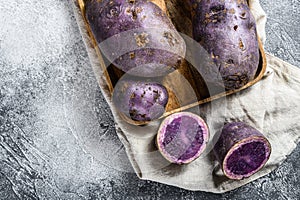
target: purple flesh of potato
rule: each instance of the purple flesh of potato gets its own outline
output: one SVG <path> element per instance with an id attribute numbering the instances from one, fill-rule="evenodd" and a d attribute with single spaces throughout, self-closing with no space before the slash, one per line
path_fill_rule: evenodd
<path id="1" fill-rule="evenodd" d="M 251 176 L 262 168 L 268 160 L 271 153 L 271 148 L 270 144 L 266 138 L 259 131 L 243 122 L 233 122 L 225 125 L 222 130 L 219 138 L 217 142 L 214 147 L 214 153 L 221 166 L 224 173 L 228 178 L 239 180 Z"/>
<path id="2" fill-rule="evenodd" d="M 165 75 L 173 71 L 178 68 L 185 53 L 186 48 L 185 43 L 166 14 L 155 4 L 147 0 L 104 0 L 100 1 L 96 0 L 90 0 L 86 2 L 86 17 L 97 42 L 103 54 L 118 68 L 132 75 L 144 77 L 156 77 Z"/>
<path id="3" fill-rule="evenodd" d="M 228 90 L 237 89 L 245 85 L 250 81 L 254 79 L 259 63 L 259 48 L 258 44 L 255 20 L 249 8 L 246 0 L 226 0 L 222 1 L 216 0 L 204 1 L 190 0 L 193 11 L 192 17 L 193 25 L 193 36 L 195 40 L 201 44 L 211 57 L 214 63 L 209 66 L 201 66 L 206 68 L 205 79 L 211 82 L 221 86 Z M 218 79 L 221 75 L 223 82 Z"/>
<path id="4" fill-rule="evenodd" d="M 114 90 L 113 95 L 113 100 L 114 104 L 118 109 L 120 111 L 128 117 L 135 121 L 142 122 L 148 122 L 158 118 L 163 115 L 165 111 L 165 107 L 168 101 L 168 93 L 165 87 L 159 83 L 155 82 L 150 82 L 127 80 L 119 81 Z"/>
<path id="5" fill-rule="evenodd" d="M 156 142 L 159 150 L 166 159 L 172 163 L 179 164 L 186 164 L 191 162 L 200 156 L 204 150 L 209 139 L 209 131 L 207 126 L 203 119 L 197 115 L 189 112 L 179 112 L 181 113 L 176 113 L 169 116 L 163 121 L 159 129 Z"/>

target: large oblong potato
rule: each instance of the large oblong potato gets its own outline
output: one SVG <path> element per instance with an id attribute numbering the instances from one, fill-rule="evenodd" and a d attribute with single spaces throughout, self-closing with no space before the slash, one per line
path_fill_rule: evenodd
<path id="1" fill-rule="evenodd" d="M 258 44 L 255 20 L 249 8 L 246 0 L 190 0 L 192 9 L 193 33 L 194 39 L 201 44 L 213 60 L 214 64 L 209 66 L 205 66 L 209 72 L 205 74 L 205 79 L 218 85 L 224 86 L 224 88 L 228 90 L 237 89 L 245 85 L 250 81 L 254 79 L 259 63 L 259 48 Z M 216 73 L 208 73 L 212 71 L 218 72 L 222 79 L 218 79 Z M 213 69 L 208 69 L 212 67 Z"/>
<path id="2" fill-rule="evenodd" d="M 86 18 L 89 24 L 97 42 L 102 52 L 109 61 L 123 71 L 135 76 L 150 77 L 163 76 L 173 71 L 178 68 L 185 53 L 186 49 L 184 41 L 178 33 L 171 21 L 163 10 L 155 4 L 147 0 L 86 0 Z"/>

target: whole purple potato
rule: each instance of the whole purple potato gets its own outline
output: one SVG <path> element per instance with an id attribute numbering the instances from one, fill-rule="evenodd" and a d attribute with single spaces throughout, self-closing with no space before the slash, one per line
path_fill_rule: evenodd
<path id="1" fill-rule="evenodd" d="M 243 122 L 233 122 L 225 125 L 222 130 L 219 138 L 213 149 L 215 155 L 220 164 L 225 175 L 229 178 L 239 180 L 251 176 L 262 168 L 268 160 L 271 153 L 271 148 L 270 144 L 266 138 L 259 131 Z"/>
<path id="2" fill-rule="evenodd" d="M 118 109 L 120 111 L 128 117 L 135 121 L 140 122 L 148 122 L 158 118 L 165 112 L 165 108 L 168 102 L 168 94 L 167 90 L 164 86 L 159 83 L 155 82 L 142 81 L 124 80 L 120 80 L 116 86 L 113 92 L 113 100 L 114 104 Z"/>
<path id="3" fill-rule="evenodd" d="M 208 1 L 204 0 L 200 1 L 196 0 L 189 0 L 192 6 L 193 38 L 205 48 L 213 60 L 214 64 L 208 67 L 205 76 L 207 81 L 214 82 L 228 90 L 237 89 L 243 86 L 254 79 L 259 63 L 259 48 L 258 44 L 255 20 L 249 8 L 246 0 L 212 0 Z M 216 74 L 218 73 L 222 76 L 223 82 L 216 78 L 220 75 Z M 215 69 L 208 69 L 212 67 Z M 212 71 L 217 73 L 211 73 Z"/>
<path id="4" fill-rule="evenodd" d="M 185 55 L 186 46 L 184 41 L 178 33 L 170 20 L 162 10 L 155 4 L 147 0 L 88 0 L 86 3 L 86 18 L 91 28 L 93 34 L 102 52 L 109 61 L 123 71 L 135 76 L 148 77 L 154 77 L 166 75 L 179 67 L 182 59 Z"/>
<path id="5" fill-rule="evenodd" d="M 207 126 L 204 120 L 199 116 L 195 114 L 188 112 L 180 112 L 171 115 L 164 119 L 159 128 L 156 140 L 156 143 L 160 152 L 169 162 L 177 164 L 186 164 L 191 162 L 198 158 L 205 149 L 207 143 L 209 139 L 209 131 Z"/>

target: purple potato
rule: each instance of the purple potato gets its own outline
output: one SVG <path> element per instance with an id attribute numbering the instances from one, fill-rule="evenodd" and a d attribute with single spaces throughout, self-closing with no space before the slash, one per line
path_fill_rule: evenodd
<path id="1" fill-rule="evenodd" d="M 265 164 L 268 160 L 271 153 L 271 148 L 270 144 L 266 138 L 259 131 L 243 122 L 233 122 L 225 125 L 222 130 L 219 138 L 213 149 L 215 155 L 221 166 L 224 173 L 228 178 L 233 179 L 239 180 L 244 178 L 249 177 L 261 169 Z"/>
<path id="2" fill-rule="evenodd" d="M 191 162 L 198 158 L 204 150 L 209 139 L 209 131 L 207 126 L 203 119 L 197 115 L 189 112 L 181 112 L 170 115 L 166 118 L 161 124 L 158 132 L 156 141 L 158 148 L 161 153 L 166 159 L 172 163 L 179 164 L 186 164 Z"/>
<path id="3" fill-rule="evenodd" d="M 158 118 L 163 115 L 166 106 L 168 102 L 168 94 L 167 90 L 164 86 L 159 83 L 155 82 L 139 81 L 127 80 L 119 81 L 114 90 L 113 95 L 113 100 L 114 104 L 118 109 L 120 111 L 128 117 L 135 121 L 142 122 L 148 122 Z"/>
<path id="4" fill-rule="evenodd" d="M 223 87 L 228 90 L 238 89 L 245 85 L 250 81 L 254 79 L 259 63 L 259 50 L 255 20 L 249 8 L 246 0 L 225 0 L 221 1 L 217 0 L 204 1 L 190 0 L 192 7 L 193 36 L 196 41 L 199 42 L 208 53 L 213 60 L 213 64 L 209 66 L 205 66 L 207 71 L 205 74 L 205 78 L 209 81 Z M 223 80 L 217 78 L 221 76 Z"/>
<path id="5" fill-rule="evenodd" d="M 123 71 L 135 76 L 148 77 L 154 77 L 163 76 L 173 71 L 179 67 L 182 59 L 185 55 L 186 46 L 184 41 L 178 33 L 170 20 L 164 12 L 155 4 L 147 0 L 88 0 L 86 3 L 86 17 L 97 42 L 103 54 L 116 66 Z"/>

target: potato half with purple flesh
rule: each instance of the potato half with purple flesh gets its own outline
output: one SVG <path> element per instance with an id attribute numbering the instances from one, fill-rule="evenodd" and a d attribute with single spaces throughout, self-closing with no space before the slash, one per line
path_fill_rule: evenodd
<path id="1" fill-rule="evenodd" d="M 177 69 L 180 65 L 181 61 L 185 55 L 186 48 L 185 43 L 166 14 L 155 4 L 147 0 L 88 0 L 86 3 L 86 18 L 91 28 L 93 34 L 102 52 L 108 60 L 121 70 L 135 76 L 148 77 L 154 77 L 163 76 Z"/>
<path id="2" fill-rule="evenodd" d="M 195 114 L 188 112 L 180 112 L 171 115 L 164 119 L 160 126 L 157 136 L 156 143 L 160 152 L 169 162 L 177 164 L 186 164 L 191 162 L 198 158 L 204 150 L 209 139 L 209 131 L 207 126 L 203 119 L 199 116 Z"/>
<path id="3" fill-rule="evenodd" d="M 192 9 L 193 35 L 194 39 L 201 44 L 211 57 L 214 63 L 210 66 L 202 66 L 208 68 L 205 79 L 211 82 L 214 82 L 228 90 L 238 89 L 245 85 L 249 82 L 254 79 L 259 63 L 259 50 L 255 20 L 249 8 L 246 0 L 226 0 L 222 1 L 216 0 L 204 1 L 190 0 Z M 222 76 L 223 82 L 215 77 Z M 215 70 L 208 69 L 212 67 Z"/>
<path id="4" fill-rule="evenodd" d="M 219 138 L 217 142 L 214 147 L 214 153 L 221 166 L 224 173 L 228 178 L 238 180 L 249 177 L 261 169 L 265 164 L 268 160 L 271 153 L 271 146 L 268 140 L 259 131 L 243 122 L 233 122 L 225 125 L 222 130 Z"/>
<path id="5" fill-rule="evenodd" d="M 161 84 L 157 82 L 132 80 L 120 80 L 117 84 L 113 92 L 113 102 L 116 107 L 124 114 L 131 119 L 138 122 L 149 122 L 153 120 L 157 119 L 164 114 L 166 106 L 168 102 L 168 93 L 166 88 Z"/>

